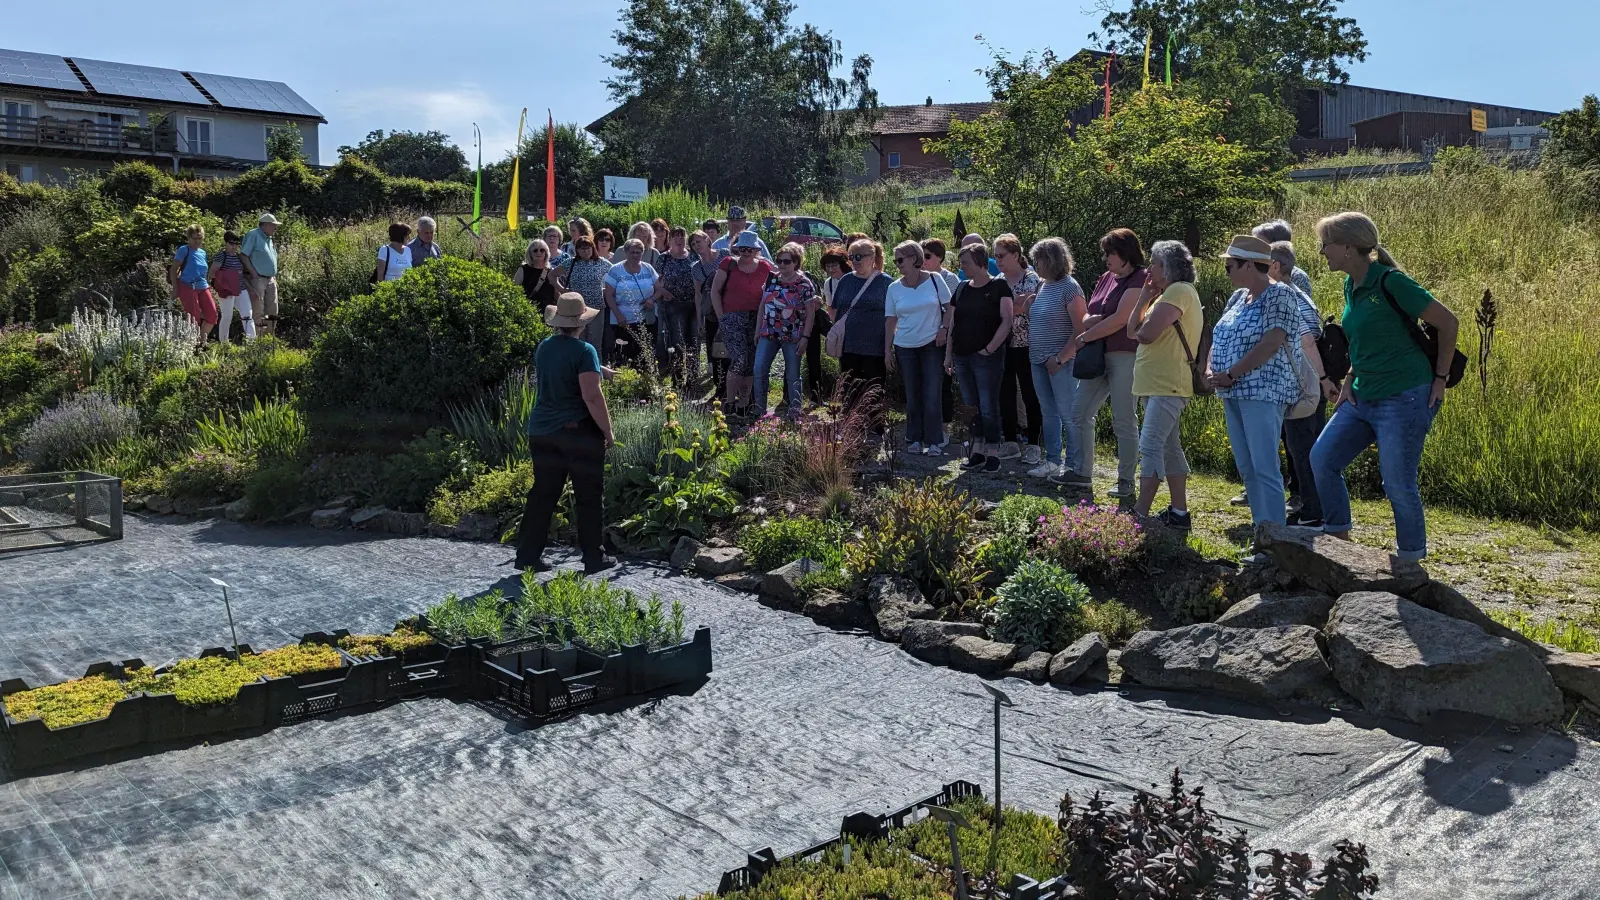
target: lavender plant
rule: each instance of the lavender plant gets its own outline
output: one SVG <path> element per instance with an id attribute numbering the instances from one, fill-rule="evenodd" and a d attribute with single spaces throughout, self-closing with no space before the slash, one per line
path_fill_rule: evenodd
<path id="1" fill-rule="evenodd" d="M 63 468 L 85 459 L 99 449 L 110 447 L 137 435 L 139 417 L 136 409 L 121 404 L 103 393 L 91 392 L 74 397 L 43 413 L 24 433 L 19 443 L 19 455 L 37 470 Z"/>

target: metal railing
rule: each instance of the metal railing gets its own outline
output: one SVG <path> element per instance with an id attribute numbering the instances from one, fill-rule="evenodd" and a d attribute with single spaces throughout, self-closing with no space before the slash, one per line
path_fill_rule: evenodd
<path id="1" fill-rule="evenodd" d="M 67 546 L 121 538 L 123 534 L 122 482 L 120 478 L 85 471 L 0 476 L 0 552 Z"/>
<path id="2" fill-rule="evenodd" d="M 41 147 L 68 148 L 117 153 L 171 153 L 177 151 L 177 134 L 171 127 L 152 128 L 128 124 L 110 124 L 88 120 L 0 115 L 0 143 L 29 145 Z"/>

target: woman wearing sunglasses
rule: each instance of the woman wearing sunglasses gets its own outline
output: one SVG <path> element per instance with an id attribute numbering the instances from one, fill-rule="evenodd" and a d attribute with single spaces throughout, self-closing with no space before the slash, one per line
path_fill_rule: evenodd
<path id="1" fill-rule="evenodd" d="M 777 269 L 760 256 L 760 241 L 753 232 L 743 231 L 733 242 L 733 256 L 720 261 L 711 292 L 712 301 L 719 320 L 718 334 L 729 356 L 730 368 L 727 380 L 726 404 L 730 415 L 748 416 L 752 399 L 757 311 L 761 306 L 765 288 Z"/>
<path id="2" fill-rule="evenodd" d="M 801 267 L 805 250 L 798 243 L 787 243 L 774 255 L 779 274 L 767 281 L 759 314 L 759 337 L 755 358 L 754 399 L 758 413 L 765 414 L 771 366 L 780 351 L 784 358 L 785 399 L 781 414 L 792 420 L 797 419 L 801 411 L 801 381 L 800 349 L 809 339 L 815 316 L 815 290 Z"/>
<path id="3" fill-rule="evenodd" d="M 882 248 L 869 239 L 857 239 L 850 244 L 847 258 L 852 270 L 841 278 L 835 289 L 832 304 L 835 323 L 829 337 L 830 351 L 838 349 L 841 375 L 854 381 L 853 389 L 860 389 L 870 384 L 881 385 L 886 375 L 885 356 L 885 302 L 891 279 L 881 271 Z M 834 337 L 833 332 L 843 328 L 840 338 Z"/>

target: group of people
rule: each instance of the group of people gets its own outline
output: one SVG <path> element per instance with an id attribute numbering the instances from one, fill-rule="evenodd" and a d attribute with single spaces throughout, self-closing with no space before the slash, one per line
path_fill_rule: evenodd
<path id="1" fill-rule="evenodd" d="M 205 343 L 215 330 L 218 341 L 229 342 L 232 323 L 236 312 L 246 340 L 253 340 L 257 334 L 274 334 L 278 315 L 278 262 L 274 236 L 280 222 L 269 212 L 260 216 L 257 227 L 241 237 L 231 230 L 224 233 L 224 249 L 212 260 L 204 248 L 205 233 L 202 225 L 190 225 L 186 231 L 186 241 L 176 249 L 168 267 L 168 281 L 185 312 L 200 328 L 199 343 Z"/>

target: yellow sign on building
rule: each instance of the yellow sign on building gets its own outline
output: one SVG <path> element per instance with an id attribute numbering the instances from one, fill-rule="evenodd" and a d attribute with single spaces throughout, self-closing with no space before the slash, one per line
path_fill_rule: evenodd
<path id="1" fill-rule="evenodd" d="M 1485 132 L 1488 130 L 1486 110 L 1473 108 L 1471 111 L 1471 127 L 1474 132 Z"/>

